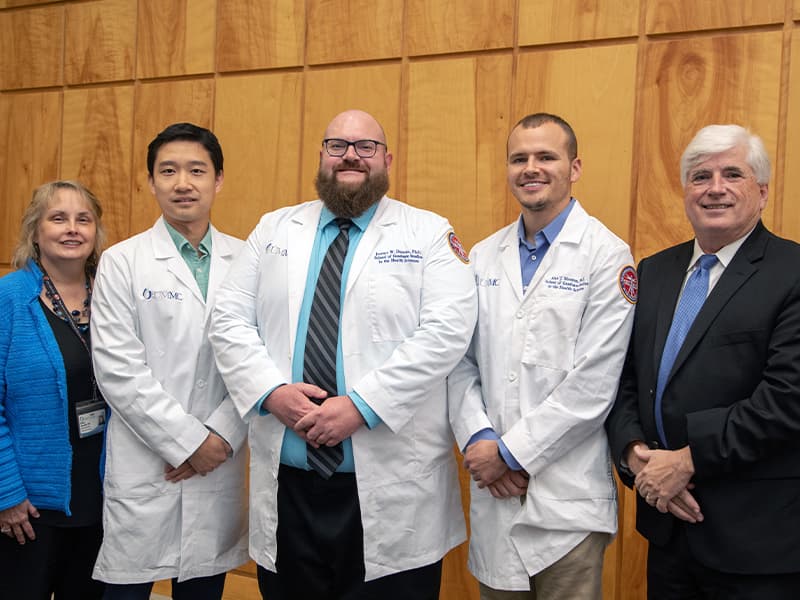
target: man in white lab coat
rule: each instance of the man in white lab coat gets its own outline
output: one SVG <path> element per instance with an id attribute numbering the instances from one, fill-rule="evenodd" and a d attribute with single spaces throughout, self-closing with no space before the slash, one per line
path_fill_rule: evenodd
<path id="1" fill-rule="evenodd" d="M 104 538 L 93 576 L 107 583 L 106 600 L 147 600 L 155 580 L 172 579 L 173 599 L 220 600 L 227 571 L 247 561 L 246 453 L 242 451 L 247 429 L 228 396 L 207 339 L 208 323 L 216 291 L 243 242 L 216 230 L 209 222 L 210 208 L 223 182 L 223 154 L 217 138 L 208 130 L 187 122 L 169 125 L 148 146 L 149 185 L 163 213 L 152 228 L 110 248 L 102 256 L 96 278 L 92 308 L 93 355 L 97 382 L 112 411 L 107 428 L 103 518 Z"/>
<path id="2" fill-rule="evenodd" d="M 261 595 L 268 600 L 363 598 L 424 600 L 438 598 L 442 555 L 466 538 L 446 403 L 446 377 L 467 349 L 476 316 L 476 294 L 468 259 L 446 219 L 386 197 L 391 156 L 382 126 L 368 113 L 351 109 L 335 117 L 325 130 L 316 185 L 321 200 L 292 206 L 264 215 L 218 293 L 210 334 L 220 370 L 239 412 L 250 421 L 251 472 L 250 554 L 257 563 Z"/>
<path id="3" fill-rule="evenodd" d="M 587 213 L 571 195 L 571 187 L 582 173 L 575 135 L 568 123 L 554 115 L 540 113 L 524 117 L 511 131 L 508 142 L 508 183 L 521 208 L 520 218 L 475 246 L 471 253 L 478 293 L 479 317 L 470 350 L 449 378 L 450 419 L 460 448 L 465 449 L 465 464 L 472 476 L 469 568 L 480 582 L 481 600 L 524 599 L 600 599 L 604 549 L 616 530 L 616 491 L 603 424 L 613 402 L 629 338 L 636 295 L 636 276 L 628 246 Z"/>

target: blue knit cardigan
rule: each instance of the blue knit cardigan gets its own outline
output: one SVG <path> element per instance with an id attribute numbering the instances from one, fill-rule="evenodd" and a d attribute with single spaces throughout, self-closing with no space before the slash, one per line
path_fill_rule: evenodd
<path id="1" fill-rule="evenodd" d="M 0 320 L 0 510 L 15 506 L 27 498 L 35 507 L 58 510 L 69 515 L 72 453 L 69 437 L 66 373 L 60 349 L 46 317 L 37 301 L 42 287 L 42 273 L 32 261 L 26 267 L 0 278 L 0 303 L 7 315 Z"/>

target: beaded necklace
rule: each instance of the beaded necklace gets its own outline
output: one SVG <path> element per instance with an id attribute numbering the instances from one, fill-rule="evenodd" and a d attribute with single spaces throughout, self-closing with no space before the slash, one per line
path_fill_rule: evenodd
<path id="1" fill-rule="evenodd" d="M 92 291 L 88 275 L 86 276 L 85 287 L 87 295 L 84 301 L 82 310 L 77 310 L 69 311 L 63 301 L 55 285 L 43 266 L 39 263 L 39 267 L 43 274 L 43 284 L 45 288 L 45 294 L 52 306 L 54 314 L 64 321 L 71 325 L 74 331 L 80 334 L 82 341 L 89 328 L 90 310 Z M 86 322 L 80 324 L 79 319 L 85 316 Z"/>

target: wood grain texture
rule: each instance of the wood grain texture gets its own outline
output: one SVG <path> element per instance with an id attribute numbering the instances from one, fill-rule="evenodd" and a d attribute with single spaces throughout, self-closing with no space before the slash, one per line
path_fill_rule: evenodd
<path id="1" fill-rule="evenodd" d="M 137 22 L 137 75 L 141 78 L 162 77 L 214 72 L 214 63 L 216 16 L 216 0 L 174 0 L 167 2 L 160 0 L 139 0 L 139 10 Z"/>
<path id="2" fill-rule="evenodd" d="M 200 126 L 211 128 L 214 90 L 214 81 L 209 79 L 198 79 L 142 84 L 136 88 L 132 156 L 133 167 L 129 234 L 132 235 L 151 227 L 161 213 L 159 208 L 149 189 L 146 162 L 147 146 L 154 137 L 168 125 L 178 122 L 191 122 Z"/>
<path id="3" fill-rule="evenodd" d="M 741 0 L 734 2 L 722 2 L 715 0 L 649 0 L 646 4 L 646 30 L 648 34 L 748 26 L 783 22 L 785 14 L 785 0 Z"/>
<path id="4" fill-rule="evenodd" d="M 639 9 L 639 0 L 520 0 L 519 9 L 519 45 L 531 45 L 608 38 L 635 36 L 638 31 Z"/>
<path id="5" fill-rule="evenodd" d="M 607 598 L 613 598 L 617 600 L 646 600 L 646 578 L 647 542 L 636 530 L 635 524 L 636 504 L 636 492 L 619 484 L 619 532 L 616 542 L 619 546 L 619 552 L 614 561 L 617 578 L 616 595 L 612 596 L 603 595 Z M 607 554 L 606 570 L 609 566 Z"/>
<path id="6" fill-rule="evenodd" d="M 132 84 L 109 87 L 97 87 L 67 90 L 64 94 L 61 170 L 62 178 L 78 179 L 92 190 L 99 200 L 104 211 L 103 222 L 107 235 L 109 245 L 128 237 L 131 200 L 131 158 L 134 90 Z"/>
<path id="7" fill-rule="evenodd" d="M 770 156 L 775 157 L 779 97 L 782 32 L 770 32 L 687 39 L 655 43 L 648 47 L 645 57 L 645 81 L 641 92 L 642 97 L 637 160 L 639 164 L 636 231 L 636 256 L 641 258 L 694 236 L 683 210 L 683 193 L 679 178 L 679 158 L 689 141 L 700 128 L 711 123 L 736 123 L 751 129 L 762 137 Z M 771 226 L 772 205 L 768 203 L 764 217 L 766 225 Z"/>
<path id="8" fill-rule="evenodd" d="M 800 0 L 794 0 L 793 11 L 793 17 L 795 21 L 796 21 L 800 20 Z"/>
<path id="9" fill-rule="evenodd" d="M 308 4 L 307 27 L 308 32 L 306 56 L 309 64 L 331 63 L 399 57 L 401 50 L 403 3 L 395 0 L 352 0 L 348 2 L 342 2 L 338 0 L 310 0 Z"/>
<path id="10" fill-rule="evenodd" d="M 610 46 L 579 48 L 546 52 L 524 52 L 520 54 L 514 103 L 514 122 L 528 113 L 549 112 L 557 114 L 568 121 L 576 133 L 583 170 L 580 180 L 573 186 L 573 193 L 587 210 L 623 239 L 628 240 L 630 228 L 633 119 L 619 116 L 633 115 L 635 99 L 636 46 L 633 42 Z"/>
<path id="11" fill-rule="evenodd" d="M 100 2 L 67 4 L 66 11 L 65 80 L 68 85 L 108 81 L 129 80 L 134 78 L 134 68 L 136 24 L 136 0 L 104 0 Z"/>
<path id="12" fill-rule="evenodd" d="M 782 219 L 781 235 L 800 242 L 800 167 L 800 122 L 800 113 L 797 109 L 800 105 L 800 30 L 795 30 L 792 36 L 791 54 L 797 58 L 792 61 L 790 74 L 788 110 L 786 125 L 786 147 L 783 178 Z"/>
<path id="13" fill-rule="evenodd" d="M 505 146 L 510 124 L 512 61 L 510 54 L 461 58 L 424 60 L 410 65 L 408 112 L 407 194 L 409 202 L 448 217 L 466 249 L 507 223 L 506 158 Z"/>
<path id="14" fill-rule="evenodd" d="M 305 21 L 305 0 L 275 0 L 268 2 L 254 2 L 250 0 L 218 0 L 217 49 L 217 67 L 219 71 L 230 71 L 303 65 L 303 44 Z"/>
<path id="15" fill-rule="evenodd" d="M 13 7 L 18 7 L 31 6 L 39 4 L 51 3 L 54 0 L 0 0 L 0 8 Z"/>
<path id="16" fill-rule="evenodd" d="M 434 2 L 427 0 L 406 0 L 407 21 L 406 26 L 407 51 L 410 56 L 498 48 L 509 48 L 513 43 L 513 21 L 515 4 L 514 0 L 485 0 L 481 2 L 465 2 L 461 0 L 441 0 Z"/>
<path id="17" fill-rule="evenodd" d="M 33 188 L 58 178 L 59 136 L 52 133 L 60 131 L 61 123 L 62 92 L 34 92 L 0 96 L 0 199 L 0 262 L 8 264 L 17 241 L 21 217 L 31 198 Z"/>
<path id="18" fill-rule="evenodd" d="M 244 239 L 251 231 L 264 213 L 298 201 L 298 168 L 301 163 L 301 107 L 302 75 L 297 73 L 271 73 L 257 75 L 224 77 L 219 79 L 217 86 L 214 130 L 222 145 L 225 157 L 225 178 L 222 193 L 218 196 L 212 216 L 216 227 Z"/>
<path id="19" fill-rule="evenodd" d="M 64 6 L 48 6 L 18 11 L 0 12 L 0 89 L 13 89 L 55 86 L 61 85 L 63 81 Z"/>
<path id="20" fill-rule="evenodd" d="M 314 182 L 319 166 L 319 157 L 324 131 L 331 119 L 343 110 L 360 109 L 372 114 L 382 125 L 387 137 L 388 151 L 396 155 L 390 170 L 390 194 L 396 197 L 399 190 L 398 179 L 402 177 L 397 155 L 400 126 L 401 72 L 399 63 L 388 63 L 378 65 L 336 68 L 315 69 L 305 73 L 305 88 L 303 114 L 303 140 L 301 162 L 300 197 L 296 201 L 317 198 Z M 287 199 L 285 204 L 293 204 L 295 200 Z"/>

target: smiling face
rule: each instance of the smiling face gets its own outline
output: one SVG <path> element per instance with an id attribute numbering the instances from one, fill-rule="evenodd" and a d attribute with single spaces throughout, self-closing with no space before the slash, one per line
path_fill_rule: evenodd
<path id="1" fill-rule="evenodd" d="M 768 185 L 757 183 L 755 174 L 747 161 L 747 147 L 740 145 L 729 150 L 709 156 L 689 169 L 685 188 L 684 205 L 687 216 L 693 227 L 697 240 L 704 252 L 712 253 L 742 237 L 756 225 L 767 202 Z"/>
<path id="2" fill-rule="evenodd" d="M 83 267 L 89 257 L 94 251 L 97 231 L 97 221 L 88 202 L 77 190 L 69 188 L 61 188 L 56 190 L 37 227 L 35 240 L 39 248 L 39 257 L 46 270 L 52 271 L 71 263 L 77 262 Z"/>
<path id="3" fill-rule="evenodd" d="M 579 179 L 581 171 L 581 163 L 579 158 L 570 159 L 568 152 L 568 138 L 566 133 L 557 123 L 546 122 L 536 127 L 529 128 L 518 126 L 511 132 L 508 141 L 507 181 L 512 193 L 521 205 L 527 228 L 530 220 L 538 230 L 550 223 L 569 202 L 571 195 L 571 185 Z"/>
<path id="4" fill-rule="evenodd" d="M 182 233 L 188 225 L 207 223 L 216 193 L 220 191 L 223 181 L 223 174 L 215 175 L 215 170 L 209 153 L 200 142 L 178 140 L 164 144 L 157 152 L 152 176 L 149 179 L 150 188 L 158 203 L 167 222 Z"/>
<path id="5" fill-rule="evenodd" d="M 389 184 L 388 173 L 392 158 L 385 145 L 386 141 L 385 134 L 376 120 L 370 115 L 362 111 L 350 110 L 336 116 L 328 126 L 325 132 L 324 139 L 336 138 L 351 142 L 359 140 L 375 140 L 381 142 L 374 156 L 367 158 L 358 157 L 353 145 L 348 146 L 345 154 L 340 157 L 330 156 L 324 148 L 320 152 L 320 162 L 316 185 L 320 197 L 331 211 L 338 216 L 351 218 L 359 215 L 376 202 L 388 191 Z"/>

